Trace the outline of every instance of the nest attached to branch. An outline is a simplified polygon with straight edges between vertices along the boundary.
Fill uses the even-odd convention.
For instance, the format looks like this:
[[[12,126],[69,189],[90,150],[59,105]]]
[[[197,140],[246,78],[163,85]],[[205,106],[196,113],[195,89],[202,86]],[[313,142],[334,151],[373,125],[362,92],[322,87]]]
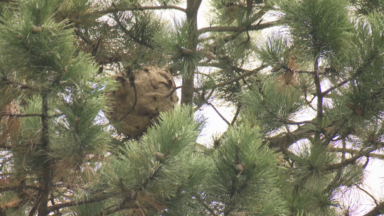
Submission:
[[[176,92],[176,87],[172,76],[166,68],[161,68],[154,66],[146,66],[141,70],[133,71],[133,78],[129,79],[120,74],[116,76],[116,79],[121,85],[116,91],[110,92],[107,95],[110,101],[111,111],[106,115],[119,132],[129,136],[141,136],[153,122],[157,120],[157,118],[161,112],[172,111],[175,103],[177,103],[179,99]]]

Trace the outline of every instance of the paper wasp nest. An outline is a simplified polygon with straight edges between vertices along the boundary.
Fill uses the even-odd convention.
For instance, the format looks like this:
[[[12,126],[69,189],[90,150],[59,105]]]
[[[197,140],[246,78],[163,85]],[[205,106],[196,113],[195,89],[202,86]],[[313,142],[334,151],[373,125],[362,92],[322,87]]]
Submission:
[[[140,70],[133,72],[134,80],[134,84],[127,78],[120,75],[116,76],[116,80],[120,83],[120,87],[115,91],[108,93],[110,100],[111,111],[106,116],[116,128],[120,132],[129,136],[137,136],[141,135],[146,131],[147,127],[151,125],[153,120],[156,120],[160,112],[168,111],[172,111],[175,103],[179,100],[175,89],[176,87],[173,78],[167,69],[153,66],[147,66]]]

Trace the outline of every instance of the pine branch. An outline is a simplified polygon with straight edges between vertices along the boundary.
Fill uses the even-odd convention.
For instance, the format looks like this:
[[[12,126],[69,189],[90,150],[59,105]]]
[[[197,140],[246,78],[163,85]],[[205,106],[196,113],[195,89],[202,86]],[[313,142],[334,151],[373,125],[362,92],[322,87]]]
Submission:
[[[305,71],[296,71],[296,73],[303,74],[315,74],[316,73],[321,74],[321,72]]]
[[[224,86],[240,80],[244,78],[254,74],[254,73],[258,72],[267,67],[269,67],[266,65],[264,65],[251,71],[248,71],[244,73],[240,76],[236,77],[232,79],[218,84],[211,87],[211,89]],[[195,88],[194,91],[199,91],[207,88],[202,87],[204,88]]]
[[[187,0],[186,17],[186,22],[187,22],[189,26],[187,30],[187,34],[189,35],[189,45],[184,48],[190,49],[195,52],[197,48],[197,44],[193,41],[198,41],[199,33],[198,35],[197,28],[197,18],[198,10],[201,4],[202,0]],[[183,88],[182,87],[181,103],[184,104],[192,104],[193,100],[194,90],[194,74],[196,67],[191,65],[185,70],[189,72],[187,76],[183,76],[182,80],[182,84]]]
[[[374,53],[371,58],[368,58],[368,62],[365,63],[356,69],[355,73],[351,76],[351,78],[346,80],[339,83],[335,86],[331,87],[323,92],[322,95],[323,96],[327,95],[328,93],[341,86],[347,83],[355,78],[361,73],[363,73],[365,68],[374,62],[376,55],[375,57],[375,53]]]
[[[342,153],[344,152],[352,154],[359,154],[360,152],[359,150],[351,149],[347,149],[331,147],[328,147],[327,150],[331,152],[338,152]],[[382,154],[370,153],[365,156],[367,156],[375,158],[384,159],[384,155]]]
[[[215,107],[213,104],[209,103],[206,103],[209,105],[214,109],[217,114],[221,117],[223,121],[227,123],[227,125],[231,125],[231,124],[228,120],[227,121],[223,115],[221,115],[221,114]]]
[[[323,92],[322,93],[322,94],[320,95],[325,96],[330,92],[343,85],[349,82],[351,80],[346,80],[344,81],[339,83],[335,86],[329,88]]]
[[[359,186],[360,185],[355,185],[356,187],[365,193],[375,202],[376,206],[378,206],[379,205],[377,201],[374,197],[374,196],[364,189]]]
[[[46,215],[49,213],[48,208],[48,200],[51,188],[52,181],[51,177],[52,173],[50,161],[48,157],[48,150],[50,142],[50,138],[48,120],[48,113],[49,109],[48,104],[48,94],[44,92],[41,94],[42,100],[42,113],[41,117],[42,127],[42,137],[41,135],[42,148],[45,152],[42,157],[43,161],[44,161],[43,168],[41,187],[41,192],[39,198],[38,206],[37,210],[39,215]]]
[[[315,73],[314,76],[314,81],[316,88],[317,106],[317,114],[316,119],[317,117],[317,123],[320,124],[322,123],[323,115],[323,99],[320,80],[320,75],[317,73]],[[317,58],[314,64],[314,71],[317,71],[318,67],[318,61],[319,59]],[[315,140],[319,140],[320,138],[320,132],[316,132],[315,136]]]
[[[330,131],[332,133],[327,134],[326,132],[325,136],[326,135],[321,141],[321,142],[323,146],[327,146],[333,139],[341,129],[343,126],[349,122],[349,120],[348,118],[344,118],[341,122],[340,124],[336,125],[331,125],[326,128],[335,127],[335,129]]]
[[[371,152],[377,150],[376,148],[369,148],[369,149],[362,151],[360,151],[360,153],[356,155],[351,158],[347,159],[342,162],[336,164],[332,164],[325,167],[324,170],[325,171],[330,171],[342,168],[348,165],[353,164],[354,164],[356,160],[363,156],[365,156]]]
[[[246,191],[247,190],[248,182],[250,181],[251,175],[246,175],[246,177],[242,184],[237,186],[235,184],[233,179],[232,181],[231,188],[229,196],[229,202],[227,202],[224,210],[224,215],[231,215],[230,213],[236,209],[237,205],[233,198],[236,195],[238,195],[242,193],[242,191]]]
[[[89,45],[93,44],[92,43],[92,41],[88,38],[80,31],[77,29],[74,30],[74,31],[77,36],[78,36],[85,42]]]
[[[113,13],[114,19],[117,23],[117,24],[122,31],[134,41],[139,44],[147,47],[151,49],[154,49],[154,47],[150,44],[143,40],[138,38],[125,28],[122,24],[117,16],[117,14],[115,13]]]
[[[283,124],[294,125],[310,124],[317,125],[317,124],[311,121],[304,121],[298,122],[290,120],[278,119],[281,120]]]
[[[40,200],[40,198],[41,192],[39,192],[36,199],[34,204],[33,205],[33,206],[30,211],[28,215],[29,216],[34,216],[39,204]]]
[[[16,82],[10,80],[6,78],[2,78],[1,82],[0,83],[4,84],[15,85],[17,85],[13,87],[17,87],[21,89],[27,89],[34,90],[34,88],[30,86]]]
[[[340,169],[338,170],[337,171],[336,176],[335,176],[330,184],[324,189],[324,193],[328,193],[326,192],[331,191],[334,189],[334,185],[338,183],[340,179],[343,171],[345,169]],[[341,162],[344,162],[346,158],[345,155],[346,151],[345,153],[346,145],[346,141],[345,137],[342,137],[342,151],[343,149],[342,153]]]
[[[214,216],[218,216],[217,215],[214,210],[209,207],[210,206],[206,204],[204,200],[200,198],[200,195],[195,195],[197,201],[207,210]]]
[[[110,194],[102,197],[98,197],[86,200],[78,201],[73,201],[65,203],[63,203],[48,207],[47,211],[50,212],[59,210],[63,208],[80,205],[93,203],[102,201],[113,197],[117,195],[118,194]]]
[[[13,187],[3,186],[4,187],[0,187],[0,192],[13,191],[17,190],[18,188],[18,186]],[[22,186],[24,187],[22,188],[27,189],[38,191],[42,191],[41,190],[39,187],[27,185]]]
[[[172,96],[173,93],[178,89],[182,88],[182,86],[179,86],[175,88],[165,97],[169,97]]]
[[[263,24],[251,25],[247,27],[241,27],[223,26],[215,26],[202,28],[198,30],[198,33],[201,34],[208,32],[242,32],[251,31],[260,30],[276,26],[278,26],[284,24],[280,21],[275,21],[266,23]]]
[[[7,150],[14,148],[11,146],[7,145],[4,143],[0,143],[0,148],[5,149],[9,149]]]
[[[237,108],[236,112],[232,120],[230,125],[233,126],[237,119],[240,112],[240,110],[242,106],[240,105],[238,105]]]
[[[187,11],[183,8],[176,6],[168,5],[164,6],[142,6],[138,5],[134,7],[124,7],[118,8],[116,7],[104,10],[98,11],[93,12],[88,15],[98,15],[102,16],[111,13],[115,13],[123,11],[134,11],[153,10],[169,10],[171,9],[185,12]]]
[[[101,215],[108,215],[121,210],[128,209],[135,209],[131,207],[133,206],[131,205],[125,206],[125,204],[135,200],[137,199],[137,195],[140,190],[145,190],[150,183],[150,182],[156,178],[156,176],[160,171],[162,167],[162,164],[161,164],[154,168],[154,169],[153,173],[148,176],[149,177],[145,179],[141,185],[137,187],[138,189],[134,192],[133,192],[131,196],[127,196],[123,201],[118,207],[112,208],[113,206],[105,211],[102,212]],[[142,210],[140,208],[140,207],[138,209]]]
[[[112,208],[106,211],[101,212],[99,215],[102,216],[110,215],[116,212],[123,210],[128,210],[126,209],[135,210],[139,210],[141,211],[143,216],[145,215],[141,208],[139,207],[136,208],[131,206],[121,206],[117,208]]]
[[[248,87],[248,89],[252,91],[252,87],[249,85],[248,84],[245,79],[246,78],[242,78],[243,83]],[[243,69],[239,68],[235,68],[235,70],[234,70],[237,74],[241,76],[241,75],[240,71],[243,71]]]
[[[275,148],[279,149],[279,151],[286,149],[291,145],[302,139],[308,138],[312,138],[315,132],[313,128],[314,127],[308,127],[306,123],[304,125],[300,127],[296,130],[290,133],[284,133],[277,135],[273,137],[267,138],[263,141],[263,145],[269,144],[267,145],[271,148]]]

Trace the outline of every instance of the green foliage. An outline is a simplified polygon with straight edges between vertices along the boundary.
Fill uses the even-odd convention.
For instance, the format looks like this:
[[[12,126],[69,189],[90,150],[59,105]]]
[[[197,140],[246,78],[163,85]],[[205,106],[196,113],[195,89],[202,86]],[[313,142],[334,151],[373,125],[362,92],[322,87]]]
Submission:
[[[0,215],[238,215],[342,215],[341,211],[356,204],[346,202],[340,195],[363,187],[371,158],[382,159],[384,97],[383,20],[382,1],[338,0],[209,0],[211,20],[208,27],[201,26],[201,2],[197,0],[170,0],[160,1],[138,0],[107,1],[71,0],[19,0],[0,2]],[[173,76],[181,75],[182,91],[182,105],[176,105],[172,112],[161,113],[158,117],[147,116],[153,122],[144,135],[132,138],[116,133],[102,112],[111,112],[106,92],[115,91],[120,85],[112,76],[120,72],[125,75],[145,65],[169,66]],[[196,112],[218,99],[223,100],[224,104],[237,106],[233,119],[227,119],[229,129],[216,137],[211,149],[196,142],[204,133],[204,122]],[[172,10],[186,15],[178,21],[171,21],[165,11]],[[382,203],[376,203],[375,209],[383,212]],[[278,27],[270,31],[259,31],[270,27]],[[160,82],[171,90],[170,83]],[[373,201],[380,199],[368,194]],[[377,214],[373,210],[368,215]]]
[[[270,131],[278,128],[291,120],[292,115],[301,109],[303,102],[301,98],[301,94],[299,90],[294,87],[290,85],[285,85],[281,82],[276,82],[272,79],[265,81],[264,85],[240,96],[241,103],[257,116],[257,118],[264,127],[265,131]]]
[[[52,18],[52,13],[55,8],[55,3],[38,2],[30,1],[21,5],[17,15],[11,12],[5,13],[3,20],[4,24],[1,29],[0,34],[2,38],[1,49],[6,50],[3,54],[9,64],[13,67],[8,69],[17,71],[16,76],[20,79],[26,79],[31,82],[38,82],[39,85],[46,85],[64,74],[66,65],[70,64],[71,56],[75,51],[72,45],[73,37],[71,31],[65,28],[65,24],[55,22]],[[20,61],[20,59],[26,59],[26,61]]]
[[[295,46],[299,46],[304,52],[307,51],[311,58],[317,58],[320,54],[326,56],[330,51],[338,55],[345,55],[344,49],[349,48],[351,32],[353,27],[350,22],[347,9],[348,1],[344,0],[337,1],[327,0],[307,0],[305,1],[286,1],[282,6],[282,11],[286,13],[284,19],[289,23]]]
[[[55,136],[52,137],[52,144],[50,148],[51,151],[50,156],[55,160],[64,160],[67,166],[78,167],[82,165],[87,155],[102,155],[106,153],[107,149],[107,144],[110,140],[110,134],[103,131],[103,125],[96,125],[94,121],[100,111],[106,104],[105,99],[95,94],[89,95],[82,93],[76,95],[76,92],[72,97],[74,98],[70,102],[62,100],[57,107],[65,117],[59,119],[55,129]]]
[[[191,116],[189,107],[176,107],[173,114],[168,113],[164,113],[160,116],[162,121],[154,125],[141,140],[132,142],[122,147],[121,152],[118,156],[111,158],[110,163],[102,167],[102,177],[101,182],[106,182],[110,191],[119,193],[120,191],[134,193],[132,196],[144,196],[145,201],[142,205],[148,205],[152,208],[156,209],[163,205],[160,203],[165,201],[171,204],[173,199],[184,196],[183,190],[193,190],[199,183],[206,173],[206,165],[201,158],[198,160],[199,155],[193,153],[194,149],[195,141],[199,132],[200,123],[195,122]],[[150,195],[152,198],[146,197]]]
[[[222,145],[215,154],[214,161],[215,168],[213,172],[211,181],[205,193],[207,197],[211,196],[214,201],[221,202],[225,206],[223,212],[226,215],[232,212],[245,212],[256,215],[271,215],[284,213],[286,211],[285,204],[279,195],[279,190],[276,186],[277,177],[276,156],[267,146],[262,146],[262,141],[257,131],[260,130],[256,127],[252,128],[247,124],[243,124],[238,127],[229,129],[223,138]],[[242,202],[242,206],[237,204]]]
[[[376,12],[378,13],[383,11],[384,6],[384,2],[381,0],[350,0],[352,4],[353,5],[355,6],[357,10],[356,9],[357,14],[368,15],[369,15]]]
[[[164,31],[157,32],[154,38],[155,42],[158,44],[157,51],[161,52],[171,56],[171,63],[170,68],[177,71],[180,71],[182,75],[189,78],[192,74],[191,68],[195,68],[202,57],[201,54],[190,48],[195,46],[197,42],[192,36],[197,33],[192,31],[192,26],[195,24],[184,21],[179,21],[175,20],[174,25],[167,25]]]
[[[262,8],[260,4],[264,1],[258,1],[226,0],[211,0],[212,12],[219,18],[215,21],[218,23],[230,25],[243,26],[248,26],[252,24],[261,18],[266,12],[268,8],[267,6]]]
[[[273,65],[277,63],[283,63],[284,67],[288,65],[288,63],[285,55],[289,46],[288,41],[284,38],[279,37],[274,35],[273,37],[268,38],[268,40],[265,44],[261,45],[259,45],[256,51],[258,55],[258,58],[266,64],[269,65]]]

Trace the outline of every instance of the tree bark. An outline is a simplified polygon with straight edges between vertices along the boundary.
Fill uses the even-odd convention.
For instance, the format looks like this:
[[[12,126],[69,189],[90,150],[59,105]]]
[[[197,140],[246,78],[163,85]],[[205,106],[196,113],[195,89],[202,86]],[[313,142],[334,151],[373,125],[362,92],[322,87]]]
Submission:
[[[51,174],[50,161],[48,158],[49,139],[48,110],[48,97],[46,93],[42,93],[42,113],[41,117],[42,125],[42,135],[41,139],[42,143],[42,147],[44,152],[42,156],[43,161],[44,159],[43,169],[40,198],[39,196],[38,198],[39,202],[38,209],[38,215],[40,216],[44,216],[48,215],[49,211],[48,210],[48,203],[51,186]]]
[[[187,23],[190,25],[188,31],[189,31],[190,39],[190,47],[186,48],[193,50],[195,53],[197,46],[198,37],[197,24],[197,14],[202,1],[203,0],[188,0],[187,3],[186,15],[187,17]],[[188,75],[184,75],[182,82],[182,92],[181,103],[184,104],[192,104],[193,100],[194,84],[194,71],[195,69],[196,68],[192,67],[187,70],[191,70],[190,72],[185,74],[190,74]]]

